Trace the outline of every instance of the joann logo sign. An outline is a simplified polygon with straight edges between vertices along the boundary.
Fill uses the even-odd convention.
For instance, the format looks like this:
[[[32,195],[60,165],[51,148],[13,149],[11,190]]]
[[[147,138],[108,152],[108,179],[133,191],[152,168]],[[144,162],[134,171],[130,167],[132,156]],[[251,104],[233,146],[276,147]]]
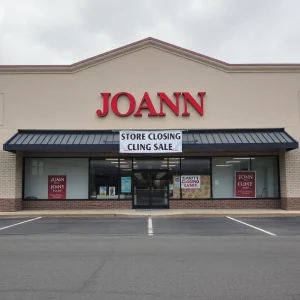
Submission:
[[[173,97],[169,98],[166,94],[162,92],[158,92],[157,94],[159,98],[159,107],[155,107],[152,100],[147,92],[145,92],[141,100],[137,101],[133,95],[127,92],[120,92],[112,96],[111,93],[101,93],[103,103],[102,108],[97,110],[96,113],[98,117],[104,117],[108,115],[110,108],[114,115],[121,117],[127,117],[132,115],[135,117],[142,117],[144,113],[151,117],[154,116],[158,117],[162,117],[166,116],[165,107],[169,107],[173,114],[177,116],[190,116],[189,108],[194,109],[199,115],[203,116],[204,112],[204,97],[207,92],[198,92],[198,97],[194,98],[190,93],[186,92],[174,92]],[[119,99],[128,102],[127,111],[123,112],[120,112],[119,107]],[[183,101],[183,111],[180,111],[180,105]]]

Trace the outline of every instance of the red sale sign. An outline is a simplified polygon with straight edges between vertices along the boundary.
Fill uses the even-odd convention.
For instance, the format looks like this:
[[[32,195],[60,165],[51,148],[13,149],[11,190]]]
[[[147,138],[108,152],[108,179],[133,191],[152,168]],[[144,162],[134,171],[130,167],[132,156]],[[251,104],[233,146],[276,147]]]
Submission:
[[[255,198],[256,196],[256,172],[254,171],[236,171],[235,174],[235,198]]]
[[[66,199],[66,176],[64,175],[49,175],[48,178],[48,199]]]

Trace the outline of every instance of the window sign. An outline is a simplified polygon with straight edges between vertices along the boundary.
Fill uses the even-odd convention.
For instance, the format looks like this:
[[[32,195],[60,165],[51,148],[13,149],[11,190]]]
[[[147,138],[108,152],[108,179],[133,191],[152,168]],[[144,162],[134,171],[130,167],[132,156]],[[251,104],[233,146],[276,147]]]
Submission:
[[[109,187],[109,196],[115,196],[115,188],[116,187],[113,186]]]
[[[121,193],[131,193],[131,177],[121,177]]]
[[[174,188],[180,188],[180,176],[173,176]]]
[[[102,196],[106,196],[107,194],[107,186],[100,186],[99,189],[99,195]]]
[[[49,175],[48,178],[48,199],[66,199],[66,176],[64,175]]]
[[[182,130],[170,130],[168,131],[120,131],[120,142],[119,140],[120,148],[120,153],[177,153],[182,152]]]
[[[181,176],[181,188],[183,189],[192,188],[196,189],[200,189],[200,175],[183,175],[185,176]]]
[[[256,172],[254,171],[236,171],[235,174],[235,197],[238,198],[255,198],[256,196]]]

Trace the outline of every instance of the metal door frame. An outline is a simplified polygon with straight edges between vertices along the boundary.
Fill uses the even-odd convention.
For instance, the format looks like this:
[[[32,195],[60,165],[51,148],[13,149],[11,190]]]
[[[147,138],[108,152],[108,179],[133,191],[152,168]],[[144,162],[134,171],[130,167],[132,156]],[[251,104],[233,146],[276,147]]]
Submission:
[[[133,191],[132,208],[135,209],[164,209],[169,208],[169,185],[167,185],[167,204],[159,205],[154,205],[152,204],[153,190],[153,178],[152,176],[154,172],[164,172],[164,170],[167,174],[169,171],[168,169],[135,169],[133,172]],[[134,204],[135,192],[135,182],[136,180],[134,174],[138,172],[143,173],[143,172],[148,174],[149,190],[149,205],[136,205]]]

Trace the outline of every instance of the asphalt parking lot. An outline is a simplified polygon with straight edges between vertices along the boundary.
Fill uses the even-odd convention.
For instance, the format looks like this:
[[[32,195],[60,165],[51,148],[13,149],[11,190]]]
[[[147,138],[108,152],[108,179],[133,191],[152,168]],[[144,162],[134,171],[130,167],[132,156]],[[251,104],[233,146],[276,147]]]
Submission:
[[[300,300],[300,217],[254,218],[230,218],[226,217],[152,218],[145,217],[125,218],[89,218],[45,218],[23,219],[0,219],[0,299],[34,300],[39,299],[102,299],[123,300],[152,299],[156,300],[185,299],[245,299]]]

